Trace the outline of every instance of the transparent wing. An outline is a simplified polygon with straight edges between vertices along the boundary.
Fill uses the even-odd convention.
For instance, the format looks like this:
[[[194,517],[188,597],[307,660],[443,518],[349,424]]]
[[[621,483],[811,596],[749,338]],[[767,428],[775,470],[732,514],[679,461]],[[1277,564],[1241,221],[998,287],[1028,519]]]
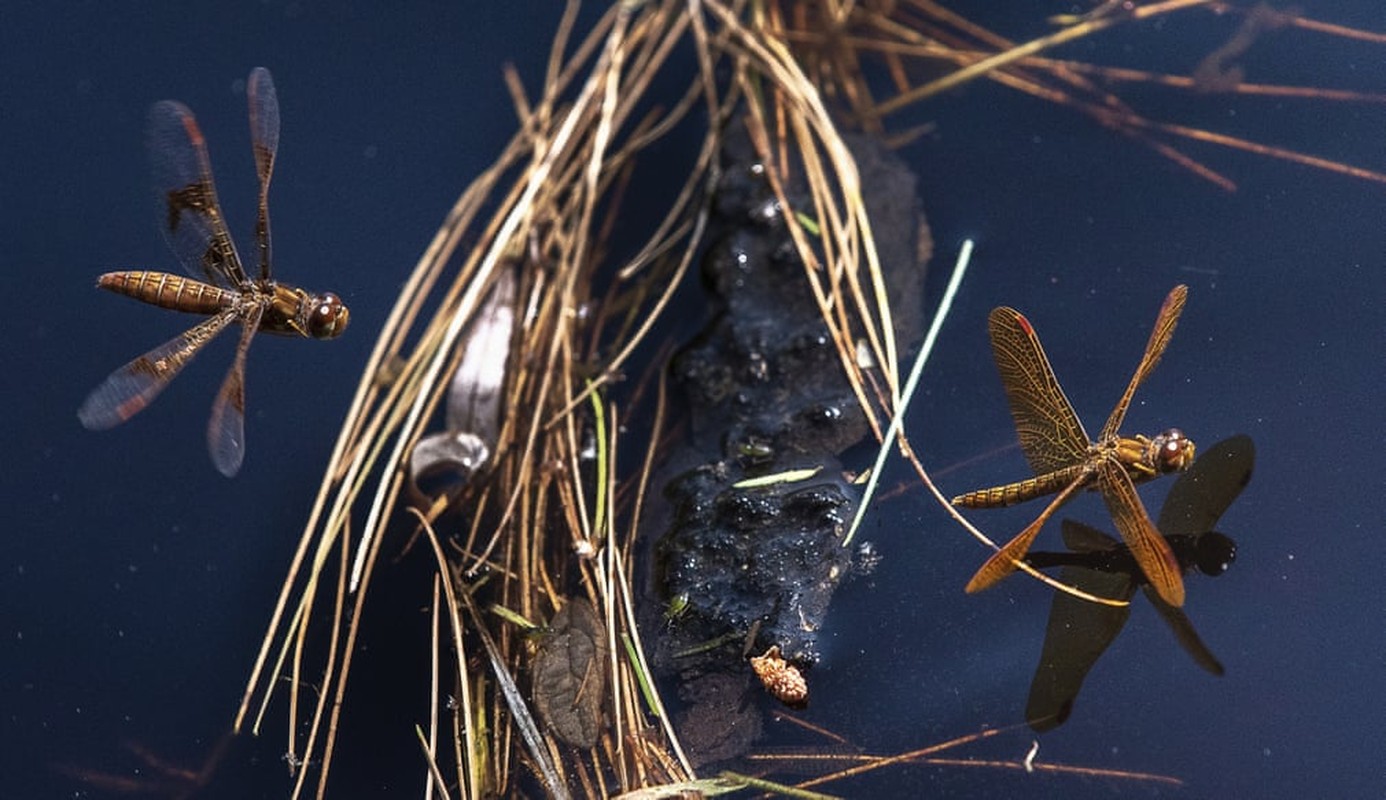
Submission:
[[[276,93],[269,71],[261,67],[252,71],[247,82],[247,95],[252,144],[259,184],[255,238],[259,262],[259,277],[263,280],[271,279],[271,245],[270,224],[267,205],[268,191],[278,147],[280,119]]]
[[[1104,440],[1117,435],[1135,392],[1157,365],[1173,334],[1187,297],[1187,287],[1179,284],[1168,294],[1161,308],[1144,353],[1125,391],[1113,410],[1102,430],[1100,438]]]
[[[1078,463],[1084,459],[1090,442],[1070,403],[1061,389],[1033,328],[1025,317],[1012,308],[998,307],[989,314],[989,329],[994,358],[1004,386],[1023,451],[1035,474],[1041,475]]]
[[[244,321],[235,357],[215,400],[208,426],[207,437],[210,456],[217,469],[227,477],[232,477],[238,472],[243,461],[245,450],[244,419],[245,398],[244,391],[245,364],[250,343],[258,329],[265,307],[261,304]]]
[[[1181,569],[1168,543],[1150,521],[1129,474],[1121,463],[1113,459],[1104,459],[1099,466],[1099,481],[1103,498],[1118,530],[1153,588],[1165,602],[1176,607],[1183,606],[1184,590]]]
[[[237,288],[247,280],[218,202],[204,138],[191,111],[177,101],[162,101],[152,106],[148,121],[148,145],[161,215],[160,226],[170,246],[189,274],[226,288]]]
[[[1016,570],[1016,562],[1024,558],[1037,535],[1049,518],[1080,489],[1090,482],[1081,477],[1073,481],[1055,496],[1037,518],[990,557],[978,570],[965,587],[965,592],[974,593],[993,586]]]
[[[128,363],[114,372],[88,396],[78,412],[79,419],[86,428],[93,430],[107,429],[123,423],[147,407],[197,353],[235,318],[235,311],[228,310],[209,318],[171,340]]]

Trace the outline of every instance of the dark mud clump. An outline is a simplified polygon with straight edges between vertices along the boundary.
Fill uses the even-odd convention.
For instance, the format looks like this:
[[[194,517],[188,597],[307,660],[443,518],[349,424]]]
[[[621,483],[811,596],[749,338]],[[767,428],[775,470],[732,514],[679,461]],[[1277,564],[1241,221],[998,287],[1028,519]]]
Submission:
[[[859,489],[844,480],[838,455],[867,438],[868,427],[811,292],[781,209],[740,126],[733,125],[722,153],[723,171],[714,202],[715,238],[703,260],[703,273],[717,313],[701,333],[673,358],[672,373],[688,402],[691,439],[667,460],[664,494],[668,502],[666,532],[658,545],[659,584],[679,615],[663,624],[655,663],[680,674],[680,698],[691,704],[686,723],[707,717],[714,722],[704,750],[687,741],[699,761],[719,760],[744,749],[759,732],[759,718],[748,719],[741,697],[751,674],[742,652],[758,655],[776,646],[790,664],[807,668],[819,659],[818,639],[835,589],[852,568],[852,552],[841,543],[858,503]],[[917,180],[901,161],[872,140],[852,141],[882,264],[889,278],[898,339],[906,346],[916,339],[928,235],[916,195]],[[756,488],[735,486],[745,479],[810,467],[821,470],[811,479]],[[797,209],[812,209],[802,190],[790,187],[788,201]],[[728,685],[727,673],[738,675],[739,691]],[[686,652],[720,639],[722,646]]]

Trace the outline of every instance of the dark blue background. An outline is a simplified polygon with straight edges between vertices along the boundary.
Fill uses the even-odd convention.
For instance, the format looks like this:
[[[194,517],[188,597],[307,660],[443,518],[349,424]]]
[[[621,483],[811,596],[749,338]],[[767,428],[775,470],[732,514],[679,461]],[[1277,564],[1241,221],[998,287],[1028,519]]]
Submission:
[[[93,3],[10,3],[0,36],[0,271],[10,303],[0,318],[5,559],[0,562],[0,755],[7,797],[52,797],[80,790],[59,765],[130,771],[120,743],[133,739],[171,758],[197,762],[227,726],[359,370],[395,292],[461,188],[490,162],[516,125],[499,73],[507,60],[536,88],[559,5],[429,3],[387,13],[370,4],[190,3],[164,7]],[[1190,284],[1190,302],[1169,351],[1127,417],[1132,432],[1180,425],[1205,447],[1236,432],[1250,433],[1259,448],[1255,479],[1220,527],[1241,542],[1240,561],[1226,577],[1190,580],[1188,614],[1229,672],[1219,680],[1198,671],[1140,599],[1126,632],[1091,676],[1070,723],[1042,740],[1041,760],[1177,774],[1190,784],[1183,796],[1379,796],[1386,787],[1382,555],[1383,301],[1386,297],[1386,187],[1202,146],[1191,148],[1242,185],[1229,195],[1076,115],[983,82],[901,115],[895,125],[937,121],[937,132],[903,151],[919,172],[939,250],[932,290],[963,237],[976,237],[979,252],[909,419],[915,446],[935,470],[1008,446],[1015,440],[984,333],[987,310],[1004,303],[1028,313],[1084,423],[1096,431],[1131,372],[1163,295],[1178,281]],[[334,289],[352,306],[353,329],[331,345],[260,337],[250,355],[247,465],[234,482],[219,477],[206,458],[202,428],[233,344],[219,341],[142,417],[108,434],[83,431],[74,409],[106,372],[178,332],[185,320],[93,290],[98,273],[118,267],[176,268],[155,229],[142,136],[149,104],[174,97],[194,108],[205,132],[234,234],[250,231],[254,186],[240,82],[256,64],[274,71],[284,126],[272,198],[277,275],[312,289]],[[843,588],[808,717],[879,753],[1019,721],[1048,611],[1048,590],[1021,579],[974,598],[959,589],[985,554],[917,492],[886,504],[865,531],[887,558],[875,577]],[[1386,170],[1386,108],[1144,91],[1124,91],[1144,112]],[[416,615],[399,617],[401,649],[383,634],[367,640],[369,672],[399,664],[398,694],[362,694],[353,702],[395,708],[388,724],[366,730],[370,709],[348,713],[344,735],[371,739],[375,750],[349,767],[333,796],[395,797],[424,783],[410,724],[425,718],[425,674],[408,636],[425,625]],[[1251,79],[1386,90],[1385,49],[1281,31],[1245,59]],[[903,794],[1156,795],[1154,786],[957,768],[895,767],[868,784]],[[1233,25],[1196,12],[1181,21],[1116,33],[1063,51],[1068,56],[1186,73]],[[218,796],[284,795],[282,724],[234,752]],[[1011,479],[1025,470],[1014,448],[942,476],[946,493]],[[1319,17],[1386,32],[1386,16],[1375,3],[1320,3]],[[1015,759],[1031,744],[1023,729],[962,754]],[[974,515],[994,537],[1005,539],[1038,508]],[[1106,526],[1099,501],[1082,498],[1069,515]],[[1035,20],[1005,28],[1018,39],[1044,32]],[[400,605],[411,613],[427,600],[422,586]],[[1142,490],[1153,510],[1166,486]]]

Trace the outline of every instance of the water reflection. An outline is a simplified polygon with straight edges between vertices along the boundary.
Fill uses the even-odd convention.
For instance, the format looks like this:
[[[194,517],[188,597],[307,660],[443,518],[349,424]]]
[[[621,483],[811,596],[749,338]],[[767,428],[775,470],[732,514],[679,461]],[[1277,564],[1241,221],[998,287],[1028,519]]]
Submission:
[[[1235,558],[1235,541],[1212,528],[1248,483],[1253,469],[1254,447],[1249,436],[1239,435],[1217,443],[1173,484],[1159,516],[1157,527],[1173,551],[1183,573],[1195,569],[1210,577],[1223,574]],[[1096,604],[1062,593],[1055,593],[1040,661],[1032,682],[1025,717],[1036,732],[1057,728],[1068,718],[1086,675],[1123,628],[1130,614],[1129,606],[1115,607]],[[1200,667],[1215,675],[1223,675],[1223,666],[1199,637],[1186,613],[1162,600],[1150,586],[1128,548],[1100,530],[1066,519],[1061,530],[1068,553],[1032,552],[1026,559],[1035,568],[1061,566],[1060,580],[1093,594],[1110,598],[1131,599],[1138,585],[1173,632],[1178,642]]]

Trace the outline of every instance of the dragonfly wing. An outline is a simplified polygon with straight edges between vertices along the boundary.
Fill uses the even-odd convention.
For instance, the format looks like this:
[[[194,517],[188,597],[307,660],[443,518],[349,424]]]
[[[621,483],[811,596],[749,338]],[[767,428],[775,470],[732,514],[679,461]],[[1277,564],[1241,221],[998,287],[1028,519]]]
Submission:
[[[262,67],[253,69],[247,82],[247,97],[253,150],[259,183],[255,237],[259,261],[259,277],[263,280],[271,279],[271,242],[269,217],[267,207],[268,191],[278,147],[280,120],[277,96],[269,71]]]
[[[238,472],[243,461],[245,449],[244,422],[244,379],[246,358],[251,340],[258,329],[264,306],[260,306],[243,321],[242,332],[234,359],[215,400],[209,422],[207,434],[209,452],[216,468],[227,477],[232,477]]]
[[[1187,297],[1187,286],[1177,285],[1168,295],[1163,303],[1142,357],[1123,395],[1114,408],[1102,430],[1100,441],[1116,436],[1135,392],[1157,365],[1172,336]]]
[[[1214,530],[1219,519],[1251,479],[1254,461],[1254,446],[1249,436],[1239,435],[1219,442],[1197,459],[1189,470],[1179,476],[1170,489],[1159,516],[1157,527],[1166,536],[1183,534],[1198,535]]]
[[[965,593],[975,593],[994,586],[1017,569],[1016,563],[1024,558],[1034,540],[1049,518],[1081,488],[1089,482],[1081,475],[1058,493],[1035,520],[991,556],[978,570],[965,587]]]
[[[989,558],[977,571],[965,586],[965,592],[974,593],[990,588],[1011,574],[1017,569],[1015,562],[1023,559],[1043,525],[1032,523]]]
[[[1057,380],[1033,328],[1025,317],[1012,308],[998,307],[989,314],[989,330],[994,358],[1004,386],[1022,448],[1033,471],[1039,476],[1070,466],[1083,460],[1091,442]]]
[[[161,101],[151,108],[148,123],[148,145],[161,212],[160,226],[173,251],[190,274],[225,288],[237,288],[247,280],[218,202],[205,140],[191,111],[177,101]]]
[[[1155,591],[1169,604],[1176,607],[1183,606],[1184,592],[1181,569],[1168,543],[1150,521],[1133,483],[1124,466],[1116,459],[1104,459],[1099,466],[1099,483],[1104,500],[1118,530]]]
[[[1032,729],[1041,732],[1057,727],[1067,719],[1086,675],[1123,628],[1130,614],[1130,605],[1116,607],[1094,603],[1057,591],[1053,599],[1039,664],[1032,682],[1026,709],[1026,719]],[[1102,572],[1079,567],[1064,567],[1058,580],[1100,597],[1128,600],[1135,591],[1130,575]]]
[[[150,404],[192,358],[234,318],[234,312],[227,311],[209,318],[178,336],[128,363],[114,372],[88,396],[78,412],[79,419],[86,428],[93,430],[109,429],[126,421]]]
[[[1145,593],[1157,611],[1169,626],[1179,643],[1201,668],[1212,674],[1220,676],[1225,673],[1224,667],[1198,635],[1187,616],[1182,610],[1165,603],[1150,587],[1143,587]]]

